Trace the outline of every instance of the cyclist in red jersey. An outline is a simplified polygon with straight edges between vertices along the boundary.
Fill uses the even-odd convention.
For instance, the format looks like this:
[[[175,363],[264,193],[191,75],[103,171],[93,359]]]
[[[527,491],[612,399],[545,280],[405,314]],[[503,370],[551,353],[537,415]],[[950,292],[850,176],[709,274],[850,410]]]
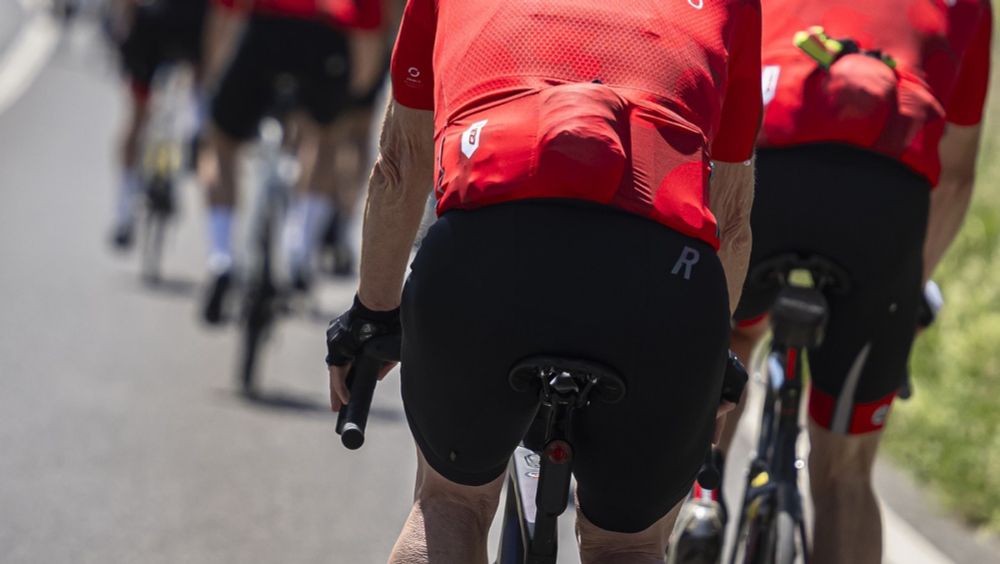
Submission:
[[[391,63],[394,99],[386,115],[379,156],[370,182],[364,227],[360,285],[354,306],[332,325],[328,335],[331,399],[335,411],[350,400],[345,371],[361,345],[373,335],[402,331],[402,392],[407,418],[420,454],[415,502],[390,562],[486,562],[486,535],[496,508],[508,459],[537,412],[539,398],[510,389],[507,373],[520,358],[545,352],[599,361],[620,370],[629,388],[623,401],[612,406],[590,406],[574,417],[579,535],[583,562],[662,562],[675,514],[708,450],[719,404],[731,308],[738,300],[750,245],[748,223],[753,181],[752,152],[760,117],[759,3],[755,0],[678,0],[669,6],[660,1],[409,0]],[[403,291],[406,265],[428,193],[434,187],[439,218],[425,236]]]
[[[983,108],[989,76],[992,15],[989,0],[875,0],[861,4],[847,0],[771,0],[764,5],[762,58],[765,116],[758,144],[758,187],[752,221],[755,242],[750,265],[789,252],[820,254],[840,264],[853,278],[849,294],[828,296],[831,315],[823,345],[810,353],[810,479],[815,507],[814,562],[879,563],[882,538],[878,507],[870,479],[877,448],[893,399],[905,380],[907,361],[915,334],[921,290],[960,227],[971,196]],[[746,286],[736,317],[742,322],[733,335],[733,348],[745,359],[766,328],[762,317],[775,297],[776,287]],[[818,57],[796,46],[795,37],[822,37]],[[722,442],[729,444],[736,417]]]
[[[383,0],[219,0],[217,10],[229,12],[231,18],[246,19],[244,33],[229,32],[239,43],[232,49],[216,45],[216,52],[234,52],[220,80],[212,105],[212,126],[209,143],[213,158],[207,159],[202,171],[208,186],[211,283],[202,314],[209,323],[221,322],[224,297],[232,279],[232,251],[231,236],[236,194],[238,156],[244,142],[256,136],[259,121],[276,99],[278,78],[288,74],[296,80],[296,103],[308,119],[295,121],[301,136],[299,154],[302,165],[299,193],[290,210],[291,231],[289,252],[293,279],[305,286],[312,249],[330,212],[330,195],[337,183],[336,152],[339,141],[334,122],[352,96],[366,92],[379,75],[378,55],[372,56],[369,51],[379,48]]]

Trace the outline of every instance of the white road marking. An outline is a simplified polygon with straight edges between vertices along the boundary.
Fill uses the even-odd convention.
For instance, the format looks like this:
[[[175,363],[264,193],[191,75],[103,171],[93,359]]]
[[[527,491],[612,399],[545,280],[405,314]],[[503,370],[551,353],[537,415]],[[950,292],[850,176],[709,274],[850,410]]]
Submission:
[[[886,504],[881,503],[884,535],[884,561],[889,564],[954,564],[954,561],[945,555],[905,521]]]
[[[58,42],[59,34],[59,27],[45,10],[38,7],[42,4],[37,0],[22,0],[22,3],[32,14],[4,53],[0,54],[0,114],[12,104],[27,90],[49,59]]]

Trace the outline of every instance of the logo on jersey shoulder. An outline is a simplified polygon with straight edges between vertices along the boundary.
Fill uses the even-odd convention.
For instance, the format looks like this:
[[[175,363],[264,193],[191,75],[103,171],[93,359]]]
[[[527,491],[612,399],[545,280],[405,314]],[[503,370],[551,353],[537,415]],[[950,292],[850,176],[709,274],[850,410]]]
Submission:
[[[689,5],[694,8],[698,10],[701,10],[704,6],[704,0],[687,0]]]
[[[768,65],[762,68],[762,90],[763,104],[767,106],[775,97],[781,68],[776,65]]]
[[[483,120],[473,124],[462,134],[461,147],[461,151],[467,158],[471,158],[478,148],[480,144],[482,130],[487,124],[489,120]]]

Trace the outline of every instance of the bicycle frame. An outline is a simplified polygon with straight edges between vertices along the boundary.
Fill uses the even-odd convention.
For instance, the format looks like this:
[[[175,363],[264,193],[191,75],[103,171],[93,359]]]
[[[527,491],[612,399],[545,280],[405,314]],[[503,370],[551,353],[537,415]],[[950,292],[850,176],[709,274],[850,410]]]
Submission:
[[[808,557],[802,496],[798,486],[799,471],[805,467],[804,461],[799,458],[796,447],[801,432],[800,409],[808,365],[807,348],[821,343],[826,313],[826,303],[818,289],[813,287],[814,275],[803,276],[801,269],[791,270],[788,298],[784,305],[785,315],[775,315],[774,338],[758,366],[765,375],[764,398],[757,447],[749,469],[740,515],[736,543],[730,557],[730,564],[737,564],[741,555],[743,564],[764,564],[789,558],[788,550],[799,554],[808,563]],[[783,514],[790,517],[797,539],[779,538],[779,518]],[[806,315],[786,315],[790,311]]]
[[[799,532],[801,546],[805,547],[804,516],[801,493],[798,488],[798,473],[805,466],[795,450],[801,429],[799,424],[800,406],[803,387],[804,350],[775,346],[764,359],[766,370],[765,392],[757,448],[748,473],[738,528],[737,544],[730,556],[730,563],[771,563],[777,548],[775,529],[777,516],[783,512],[791,516]],[[807,562],[808,556],[803,552],[802,556]]]
[[[156,282],[159,278],[166,224],[174,212],[176,181],[183,169],[183,138],[190,124],[186,124],[183,115],[193,79],[190,72],[186,72],[177,64],[170,64],[159,70],[154,78],[154,93],[151,105],[150,118],[143,141],[142,162],[142,182],[145,193],[144,235],[142,242],[142,275],[148,282]]]
[[[541,408],[531,429],[513,455],[508,470],[507,483],[508,487],[497,563],[502,564],[555,564],[557,557],[557,521],[568,505],[574,454],[571,438],[572,423],[574,411],[587,405],[591,394],[601,401],[614,404],[625,395],[625,384],[613,371],[593,363],[550,357],[534,357],[518,365],[511,373],[511,386],[518,391],[533,391],[531,374],[541,382]]]
[[[287,141],[287,134],[284,124],[277,118],[269,117],[263,121],[258,146],[259,163],[258,176],[259,184],[252,201],[248,220],[247,247],[245,262],[246,293],[243,304],[242,321],[244,325],[243,346],[240,376],[244,392],[253,394],[257,361],[261,344],[270,330],[278,307],[276,302],[280,295],[273,273],[275,236],[282,222],[289,194],[297,176],[298,161]]]

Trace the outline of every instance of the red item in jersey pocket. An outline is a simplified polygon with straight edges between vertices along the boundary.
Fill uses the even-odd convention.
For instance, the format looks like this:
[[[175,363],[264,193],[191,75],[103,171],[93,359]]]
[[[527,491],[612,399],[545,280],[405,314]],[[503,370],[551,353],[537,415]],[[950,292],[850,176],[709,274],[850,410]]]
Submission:
[[[848,137],[860,146],[873,147],[879,139],[897,104],[897,78],[895,72],[880,60],[862,54],[851,54],[841,58],[826,71],[802,56],[783,65],[777,94],[767,108],[760,144],[767,146],[780,146]]]

